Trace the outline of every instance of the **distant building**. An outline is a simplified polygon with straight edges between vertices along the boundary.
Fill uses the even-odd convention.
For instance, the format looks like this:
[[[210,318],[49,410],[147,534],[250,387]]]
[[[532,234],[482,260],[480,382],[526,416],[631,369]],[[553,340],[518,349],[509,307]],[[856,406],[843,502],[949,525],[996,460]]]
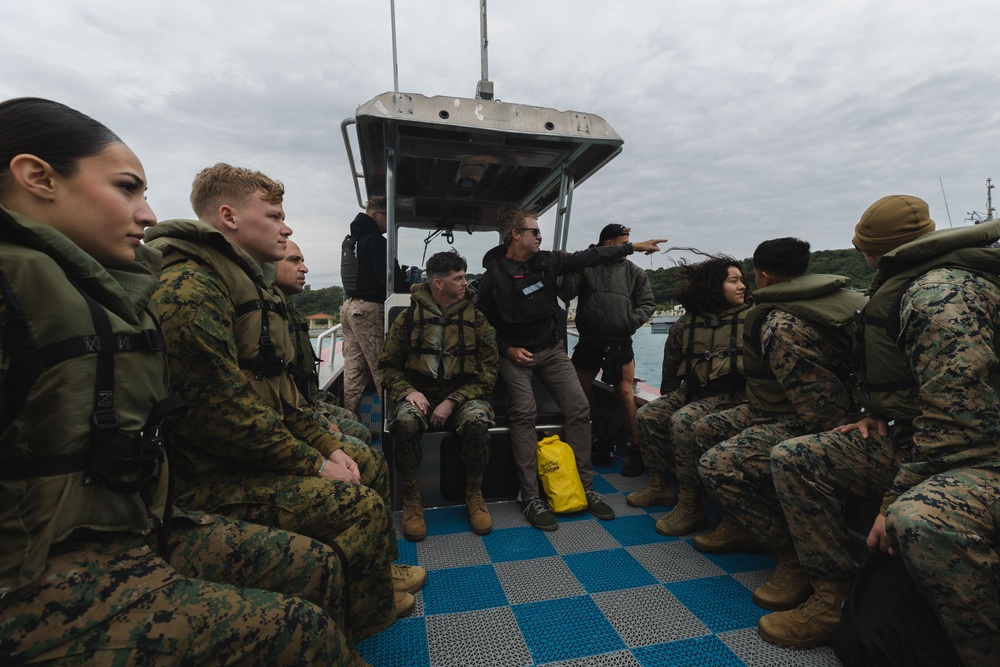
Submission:
[[[323,330],[329,329],[333,327],[335,322],[335,317],[325,313],[317,313],[317,314],[306,316],[306,318],[309,322],[310,329]]]

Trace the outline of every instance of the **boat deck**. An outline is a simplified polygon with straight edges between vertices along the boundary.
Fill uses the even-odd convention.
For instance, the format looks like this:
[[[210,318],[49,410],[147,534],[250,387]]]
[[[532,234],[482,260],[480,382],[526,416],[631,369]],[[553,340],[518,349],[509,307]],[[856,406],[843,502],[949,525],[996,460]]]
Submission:
[[[674,665],[771,667],[784,666],[840,666],[830,647],[801,651],[773,647],[758,637],[755,624],[766,611],[753,604],[750,592],[771,575],[774,559],[764,553],[703,554],[691,547],[690,536],[675,538],[658,535],[652,526],[669,508],[632,509],[625,501],[625,494],[644,485],[646,477],[626,478],[617,473],[625,462],[617,458],[610,466],[597,468],[593,486],[619,514],[613,522],[598,521],[585,512],[561,517],[558,531],[544,533],[529,526],[514,501],[489,504],[495,527],[489,536],[475,536],[468,529],[464,506],[424,510],[429,537],[416,544],[399,537],[400,562],[425,566],[429,576],[412,615],[359,645],[359,651],[374,667],[542,667],[646,667]]]

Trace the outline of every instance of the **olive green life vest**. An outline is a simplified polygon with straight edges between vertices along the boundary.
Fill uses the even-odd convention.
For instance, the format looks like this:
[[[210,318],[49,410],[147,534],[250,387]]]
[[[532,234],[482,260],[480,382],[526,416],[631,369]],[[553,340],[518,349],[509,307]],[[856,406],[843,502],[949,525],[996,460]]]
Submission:
[[[861,315],[864,326],[858,328],[855,352],[858,369],[856,385],[861,403],[873,414],[897,422],[915,419],[920,413],[917,400],[919,386],[909,360],[902,348],[900,316],[902,297],[914,280],[934,269],[947,268],[971,271],[1000,286],[1000,250],[983,246],[996,241],[1000,236],[1000,220],[981,225],[932,232],[895,249],[881,258],[872,288],[874,293]],[[994,377],[991,382],[998,387],[1000,378]]]
[[[405,365],[406,369],[440,381],[460,380],[476,373],[476,315],[473,297],[469,295],[462,301],[452,305],[443,314],[431,296],[428,285],[424,284],[414,290],[406,315],[406,324],[409,335],[410,348]]]
[[[273,262],[262,266],[209,225],[198,221],[170,220],[155,227],[157,238],[149,244],[163,252],[164,273],[185,262],[194,262],[208,267],[222,279],[234,308],[235,322],[235,341],[239,366],[259,396],[272,408],[282,415],[286,413],[286,406],[297,406],[298,391],[290,372],[295,353],[295,346],[286,320],[287,308],[283,298],[273,282],[276,270]]]
[[[136,249],[140,262],[109,272],[56,231],[14,214],[0,214],[0,286],[7,311],[4,350],[10,361],[0,394],[0,547],[0,595],[32,582],[44,568],[50,549],[80,527],[98,531],[144,534],[155,528],[153,517],[162,517],[167,491],[163,445],[159,438],[157,408],[167,397],[167,363],[156,321],[146,306],[156,283],[159,255],[147,248]]]
[[[689,402],[695,391],[720,378],[728,375],[732,383],[733,394],[743,389],[744,379],[742,340],[745,317],[752,305],[747,303],[740,306],[728,309],[719,315],[703,315],[699,313],[690,313],[689,320],[683,328],[681,345],[684,363],[678,367],[677,375],[684,378]]]
[[[744,326],[744,365],[747,378],[746,393],[751,405],[763,411],[786,414],[795,412],[795,408],[764,359],[761,344],[761,330],[764,322],[772,310],[778,309],[803,320],[816,329],[824,340],[832,341],[838,352],[829,360],[830,369],[847,388],[849,383],[850,369],[849,363],[853,329],[856,314],[866,303],[865,297],[848,289],[850,282],[848,278],[834,275],[810,274],[754,291],[755,307],[747,314]]]

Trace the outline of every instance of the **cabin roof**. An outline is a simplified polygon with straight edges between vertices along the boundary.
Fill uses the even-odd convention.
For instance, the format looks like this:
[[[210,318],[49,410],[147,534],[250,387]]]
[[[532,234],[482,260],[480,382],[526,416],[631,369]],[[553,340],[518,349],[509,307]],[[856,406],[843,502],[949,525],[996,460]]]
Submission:
[[[503,214],[512,207],[532,208],[541,213],[558,201],[564,165],[577,186],[620,152],[624,141],[605,119],[593,114],[487,100],[388,92],[382,94],[358,107],[356,117],[360,161],[367,196],[386,195],[390,168],[386,150],[391,150],[395,157],[395,225],[431,229],[496,229]]]

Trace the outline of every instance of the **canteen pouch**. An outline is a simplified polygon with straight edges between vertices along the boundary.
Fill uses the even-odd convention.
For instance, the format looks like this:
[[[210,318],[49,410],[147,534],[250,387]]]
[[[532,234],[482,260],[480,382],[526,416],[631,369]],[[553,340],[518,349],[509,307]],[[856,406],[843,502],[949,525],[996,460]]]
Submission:
[[[538,474],[553,513],[569,513],[587,509],[587,501],[575,461],[575,456],[571,447],[554,434],[545,438],[538,442],[536,453]]]

